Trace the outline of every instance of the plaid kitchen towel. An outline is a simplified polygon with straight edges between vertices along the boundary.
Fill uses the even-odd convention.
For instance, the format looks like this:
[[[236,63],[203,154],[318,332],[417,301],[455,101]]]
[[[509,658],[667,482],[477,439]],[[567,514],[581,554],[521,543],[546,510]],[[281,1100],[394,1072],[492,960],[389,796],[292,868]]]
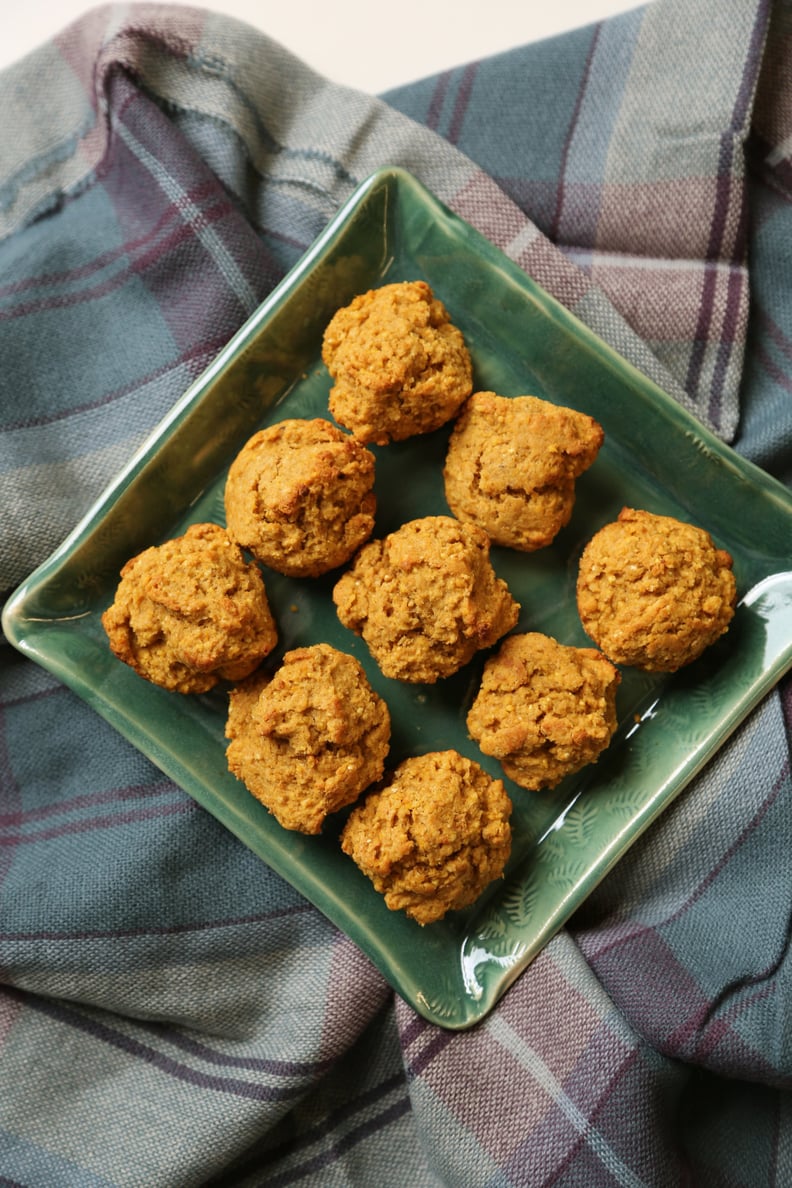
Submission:
[[[792,690],[788,681],[766,698],[695,781],[613,871],[478,1027],[459,1034],[432,1026],[399,999],[356,947],[67,689],[0,641],[0,1186],[178,1188],[195,1185],[562,1186],[786,1185],[792,1182],[792,993],[788,941],[792,888],[789,749]],[[62,540],[163,415],[309,245],[360,180],[382,165],[404,166],[718,434],[784,482],[792,482],[792,5],[761,0],[659,0],[621,17],[415,83],[377,99],[328,83],[262,34],[201,9],[143,4],[97,8],[0,77],[0,589],[9,592]]]

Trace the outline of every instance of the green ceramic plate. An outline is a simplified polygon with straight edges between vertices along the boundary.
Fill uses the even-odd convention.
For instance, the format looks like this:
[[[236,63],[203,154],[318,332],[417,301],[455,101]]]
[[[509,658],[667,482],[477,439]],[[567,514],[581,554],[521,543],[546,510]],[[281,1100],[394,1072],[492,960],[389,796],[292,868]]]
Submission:
[[[418,1012],[446,1028],[465,1028],[480,1020],[622,854],[693,777],[792,660],[792,496],[781,486],[734,454],[539,288],[501,253],[402,171],[382,170],[363,184],[298,265],[184,396],[141,452],[64,544],[16,593],[3,613],[8,639],[72,688],[355,941]],[[169,694],[141,680],[111,656],[98,619],[115,590],[119,568],[134,553],[201,520],[223,521],[222,492],[227,465],[244,442],[259,426],[287,416],[327,415],[329,378],[320,360],[321,333],[333,312],[358,292],[393,280],[428,280],[466,336],[476,365],[476,386],[509,395],[531,393],[591,413],[606,429],[606,442],[594,466],[579,481],[575,515],[552,547],[530,556],[493,549],[493,563],[523,606],[518,630],[539,629],[567,643],[586,644],[573,599],[578,555],[587,539],[626,504],[697,521],[733,554],[741,601],[730,633],[695,664],[670,679],[624,670],[618,705],[621,730],[600,762],[547,794],[532,794],[506,782],[514,803],[514,852],[505,877],[471,909],[424,928],[391,911],[338,846],[339,820],[317,838],[285,832],[226,770],[223,733],[227,698],[223,692],[192,698]],[[337,622],[330,596],[334,578],[294,582],[267,572],[267,588],[282,632],[279,650],[325,640],[358,656],[393,713],[393,763],[408,754],[453,747],[501,774],[467,737],[464,719],[480,674],[481,658],[455,677],[433,686],[404,686],[382,677],[361,642]],[[378,536],[416,516],[447,511],[440,474],[448,431],[377,450]]]

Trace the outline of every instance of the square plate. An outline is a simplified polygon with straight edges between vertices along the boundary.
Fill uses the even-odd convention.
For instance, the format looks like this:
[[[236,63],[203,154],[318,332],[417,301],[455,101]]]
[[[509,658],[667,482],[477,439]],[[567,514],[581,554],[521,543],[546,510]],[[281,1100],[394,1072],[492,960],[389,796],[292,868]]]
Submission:
[[[144,447],[55,554],[17,591],[4,609],[3,624],[10,642],[66,683],[355,941],[422,1016],[446,1028],[465,1029],[481,1019],[623,853],[682,789],[792,662],[792,497],[785,488],[727,448],[405,172],[386,168],[365,181],[298,264],[181,399]],[[283,417],[326,416],[330,381],[320,357],[321,335],[332,314],[357,293],[390,281],[427,280],[465,335],[475,363],[475,386],[508,395],[531,394],[592,414],[605,428],[605,443],[594,466],[579,479],[573,519],[550,547],[532,555],[492,549],[493,564],[523,607],[517,630],[540,630],[570,644],[587,645],[574,602],[577,561],[585,542],[625,504],[687,519],[706,528],[733,557],[740,601],[730,632],[693,665],[670,678],[624,669],[617,705],[621,728],[600,761],[549,792],[530,793],[504,781],[513,801],[514,850],[505,875],[473,907],[424,928],[391,911],[338,845],[342,812],[315,838],[288,832],[226,771],[224,690],[195,698],[170,694],[142,680],[110,654],[99,616],[112,599],[121,565],[135,553],[204,519],[224,523],[223,488],[227,466],[253,431]],[[330,595],[337,574],[313,581],[294,581],[265,570],[268,595],[281,632],[275,660],[288,648],[324,640],[357,656],[392,712],[392,764],[409,754],[456,747],[495,775],[503,773],[467,736],[464,719],[481,673],[482,655],[459,674],[433,686],[409,686],[383,678],[361,641],[338,622]],[[441,481],[448,429],[377,449],[377,536],[416,516],[448,512]]]

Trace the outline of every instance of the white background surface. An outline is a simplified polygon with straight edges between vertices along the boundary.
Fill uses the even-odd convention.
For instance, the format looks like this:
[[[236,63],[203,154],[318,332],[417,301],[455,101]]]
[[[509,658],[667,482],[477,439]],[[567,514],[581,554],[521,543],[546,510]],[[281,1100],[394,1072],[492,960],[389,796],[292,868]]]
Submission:
[[[274,38],[330,79],[376,94],[390,88],[459,65],[639,6],[637,0],[278,0],[210,0],[201,6],[232,15]],[[4,0],[0,14],[0,69],[26,54],[91,7],[90,0]]]

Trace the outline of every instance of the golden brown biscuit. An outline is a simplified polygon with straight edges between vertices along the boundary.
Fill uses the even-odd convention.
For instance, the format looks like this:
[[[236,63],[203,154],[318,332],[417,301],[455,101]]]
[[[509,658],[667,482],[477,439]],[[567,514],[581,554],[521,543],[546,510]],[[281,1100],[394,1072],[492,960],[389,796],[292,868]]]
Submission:
[[[495,656],[486,662],[480,688],[467,717],[467,728],[484,753],[498,759],[507,775],[524,788],[537,789],[555,787],[564,777],[595,761],[609,744],[617,726],[615,699],[620,677],[618,670],[596,649],[565,646],[540,632],[508,636]]]
[[[217,524],[204,523],[191,526],[182,536],[143,551],[124,565],[113,604],[103,613],[102,622],[114,654],[149,681],[180,693],[205,693],[221,680],[237,681],[249,675],[277,644],[277,630],[269,608],[261,573]]]
[[[474,902],[490,882],[501,877],[511,849],[510,813],[512,807],[501,780],[490,777],[479,765],[451,750],[406,759],[352,812],[341,836],[342,847],[383,896],[389,910],[402,910],[421,925],[439,920],[449,911],[463,908]]]
[[[382,775],[390,740],[390,716],[385,702],[373,691],[359,662],[353,657],[323,643],[288,651],[273,678],[257,674],[231,691],[226,729],[228,769],[264,804],[284,828],[310,834],[319,833],[327,815],[356,800],[360,793]]]
[[[373,530],[376,499],[373,490],[376,463],[370,451],[325,419],[287,419],[252,435],[231,464],[225,488],[225,509],[229,536],[264,564],[289,577],[316,577],[347,562]]]
[[[461,332],[451,323],[447,310],[424,281],[388,284],[355,297],[349,305],[337,311],[325,330],[322,357],[335,382],[329,397],[330,412],[360,440],[382,445],[435,430],[453,417],[472,390],[472,363]]]
[[[577,582],[577,604],[583,627],[591,638],[613,662],[652,671],[673,672],[696,659],[726,631],[735,611],[736,587],[730,554],[716,547],[707,531],[672,517],[624,507],[617,520],[605,526],[591,539],[581,557]]]
[[[392,534],[364,545],[350,569],[338,581],[332,593],[340,621],[363,638],[384,675],[407,682],[432,683],[457,671],[480,649],[489,647],[516,624],[520,609],[503,580],[496,577],[489,558],[489,539],[484,531],[446,516],[431,516],[408,521]]]
[[[461,412],[450,438],[444,470],[445,493],[450,509],[461,520],[479,525],[488,533],[493,543],[523,551],[532,551],[548,545],[571,518],[575,497],[575,480],[594,462],[605,435],[601,427],[592,417],[532,396],[503,397],[487,391],[473,393]]]

